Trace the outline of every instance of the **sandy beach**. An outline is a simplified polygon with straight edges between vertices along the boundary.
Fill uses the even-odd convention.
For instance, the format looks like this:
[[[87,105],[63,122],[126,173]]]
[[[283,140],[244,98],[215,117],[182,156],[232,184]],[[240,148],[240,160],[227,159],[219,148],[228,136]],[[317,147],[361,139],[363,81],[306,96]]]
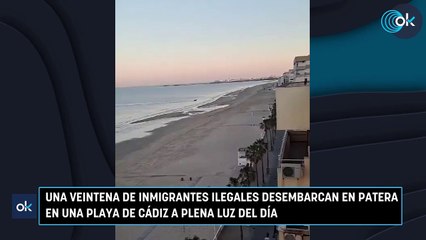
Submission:
[[[206,113],[193,116],[173,122],[164,127],[154,130],[151,135],[143,138],[125,141],[116,144],[116,186],[226,186],[231,176],[237,176],[239,172],[237,165],[237,150],[241,147],[246,147],[262,136],[262,130],[258,127],[263,117],[269,117],[269,105],[273,103],[275,96],[271,89],[272,83],[267,83],[229,94],[208,105],[220,105],[227,105],[229,106]],[[117,227],[116,238],[121,240],[162,239],[181,239],[194,234],[202,238],[211,239],[214,233],[214,228],[213,227]]]

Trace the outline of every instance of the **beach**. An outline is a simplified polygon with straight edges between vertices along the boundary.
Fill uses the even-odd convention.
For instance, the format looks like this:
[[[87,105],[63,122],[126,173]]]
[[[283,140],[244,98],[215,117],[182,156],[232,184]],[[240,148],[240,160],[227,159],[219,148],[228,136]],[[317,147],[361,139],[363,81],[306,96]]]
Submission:
[[[224,186],[228,184],[230,176],[236,177],[240,169],[237,165],[237,149],[251,144],[257,139],[263,137],[263,130],[260,129],[259,125],[263,117],[267,118],[270,114],[269,107],[274,101],[275,95],[272,87],[273,83],[268,83],[233,92],[222,97],[205,107],[218,106],[224,106],[213,111],[192,116],[172,122],[165,126],[154,130],[149,136],[125,141],[116,144],[116,186]],[[208,227],[117,227],[117,239],[125,240],[129,239],[183,239],[189,235],[196,235],[202,238],[212,239],[214,232],[214,226]],[[159,117],[181,116],[183,113],[177,113]]]

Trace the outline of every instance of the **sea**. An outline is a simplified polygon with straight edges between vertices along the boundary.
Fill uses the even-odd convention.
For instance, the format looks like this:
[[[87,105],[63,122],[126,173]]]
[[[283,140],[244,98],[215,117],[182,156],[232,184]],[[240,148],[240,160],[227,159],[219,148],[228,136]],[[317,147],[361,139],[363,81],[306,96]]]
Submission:
[[[136,138],[142,138],[150,135],[153,130],[165,126],[171,122],[186,118],[196,114],[201,114],[221,108],[226,107],[227,105],[203,107],[202,106],[215,101],[221,97],[233,92],[269,82],[271,81],[251,81],[247,82],[238,82],[205,84],[179,85],[133,87],[116,88],[116,116],[115,123],[116,143]],[[162,118],[146,121],[143,120],[166,114],[176,113],[177,112],[187,113],[185,116]]]

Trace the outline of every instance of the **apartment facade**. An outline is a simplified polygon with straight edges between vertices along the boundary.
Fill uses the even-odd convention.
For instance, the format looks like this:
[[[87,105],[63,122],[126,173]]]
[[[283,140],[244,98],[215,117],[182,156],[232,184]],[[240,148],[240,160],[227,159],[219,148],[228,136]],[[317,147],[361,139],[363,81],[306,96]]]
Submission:
[[[290,69],[290,70],[284,73],[283,74],[282,78],[279,80],[278,85],[278,86],[282,86],[289,83],[294,81],[295,77],[295,73],[294,69]]]
[[[309,139],[310,129],[310,90],[309,86],[310,64],[309,55],[307,56],[302,56],[294,58],[294,67],[295,77],[292,81],[285,82],[276,89],[277,130],[285,132],[281,141],[281,145],[277,159],[277,185],[281,187],[306,186],[310,186],[310,143]],[[277,226],[279,240],[310,240],[309,226],[288,226]]]
[[[310,80],[310,55],[305,55],[307,56],[298,56],[294,58],[293,65],[293,69],[289,69],[287,72],[283,73],[283,75],[279,81],[278,82],[278,86],[283,86],[293,82],[309,82]]]
[[[296,57],[295,56],[293,69],[295,70],[295,76],[294,81],[299,82],[310,81],[310,55],[306,55],[308,56],[300,56]]]

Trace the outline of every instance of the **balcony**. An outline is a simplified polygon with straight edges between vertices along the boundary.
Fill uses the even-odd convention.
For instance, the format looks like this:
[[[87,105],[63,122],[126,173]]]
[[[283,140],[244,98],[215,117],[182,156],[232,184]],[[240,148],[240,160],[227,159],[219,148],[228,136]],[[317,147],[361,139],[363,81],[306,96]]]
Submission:
[[[309,186],[309,167],[310,163],[309,154],[309,131],[289,131],[285,131],[280,150],[278,157],[278,165],[279,167],[277,171],[278,179],[278,186]]]
[[[309,135],[308,131],[293,131],[289,130],[285,131],[283,139],[280,150],[279,159],[280,163],[285,162],[302,160],[306,157],[309,157],[309,146],[308,135]]]
[[[296,66],[293,68],[297,71],[308,69],[310,68],[310,65],[303,65],[301,66]]]

